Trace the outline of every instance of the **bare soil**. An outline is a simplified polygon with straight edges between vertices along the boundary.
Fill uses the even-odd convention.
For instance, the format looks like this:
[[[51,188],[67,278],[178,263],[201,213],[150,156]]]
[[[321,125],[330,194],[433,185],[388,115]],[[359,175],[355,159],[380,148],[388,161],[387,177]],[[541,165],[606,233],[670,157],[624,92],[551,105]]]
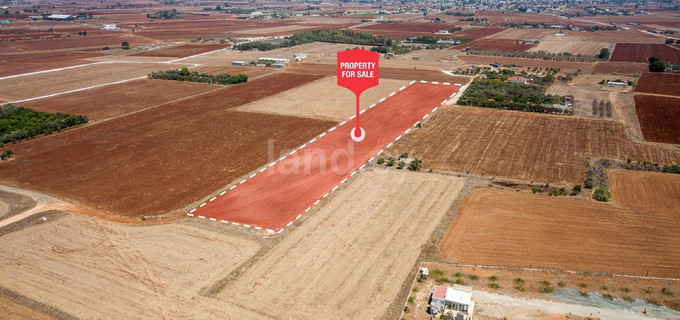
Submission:
[[[650,141],[677,144],[680,144],[680,109],[680,98],[667,96],[645,95],[639,94],[634,96],[636,109],[643,135],[646,141]]]

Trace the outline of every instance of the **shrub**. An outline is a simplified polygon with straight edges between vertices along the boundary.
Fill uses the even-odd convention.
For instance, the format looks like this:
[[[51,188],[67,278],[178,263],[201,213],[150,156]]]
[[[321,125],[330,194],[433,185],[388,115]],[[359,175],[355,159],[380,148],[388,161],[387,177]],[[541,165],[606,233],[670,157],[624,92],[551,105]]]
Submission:
[[[460,272],[456,272],[455,274],[454,272],[454,277],[459,278],[463,276],[464,274]]]
[[[608,294],[603,294],[603,298],[610,300],[613,300],[613,296],[612,295],[607,293]]]
[[[619,289],[623,292],[629,293],[631,291],[630,288],[626,287],[623,287]]]
[[[413,162],[412,160],[408,167],[408,170],[413,171],[418,171],[422,169],[422,161],[416,158],[414,158]]]
[[[524,282],[524,280],[523,279],[518,277],[519,278],[515,278],[514,281],[517,284],[523,284]]]
[[[557,284],[560,288],[564,287],[566,284],[565,282],[561,281],[560,280]]]
[[[397,165],[397,169],[403,169],[405,165],[406,164],[402,161],[399,161]]]
[[[477,275],[473,274],[472,274],[468,276],[470,280],[478,280],[479,278]]]
[[[580,295],[585,297],[589,296],[589,293],[586,291],[579,291],[579,293]]]
[[[127,50],[130,49],[130,46],[128,42],[127,41],[123,41],[121,44],[121,46],[123,50]]]
[[[608,290],[608,287],[605,285],[599,287],[601,288],[599,289],[604,290]]]
[[[634,300],[629,296],[625,295],[621,298],[624,300],[628,302],[633,302]]]
[[[542,193],[543,191],[543,189],[536,187],[532,187],[532,193]]]
[[[12,150],[4,150],[0,155],[0,160],[6,160],[12,157],[14,153]]]
[[[495,281],[499,278],[495,275],[493,275],[488,278],[490,281]]]
[[[495,289],[499,289],[500,287],[497,283],[493,282],[494,283],[490,283],[489,286],[490,288]]]
[[[465,285],[466,284],[464,280],[460,278],[458,278],[455,280],[455,284],[461,285]]]
[[[606,185],[601,185],[594,191],[593,196],[593,197],[596,201],[605,202],[609,202],[611,199],[611,195]]]
[[[385,163],[385,166],[388,167],[394,166],[395,162],[395,159],[393,157],[389,157]]]
[[[551,284],[549,281],[545,280],[544,280],[539,283],[543,286],[550,286]]]
[[[546,286],[539,289],[539,292],[544,294],[549,293],[554,293],[554,288],[552,287]]]
[[[593,179],[589,177],[584,181],[584,187],[590,189],[594,188],[593,187]]]
[[[378,158],[377,160],[377,164],[384,164],[385,160],[384,158]]]
[[[588,288],[588,285],[585,283],[580,283],[579,282],[578,287],[583,288]]]
[[[414,303],[414,298],[410,296],[409,298],[408,296],[408,302],[410,303]]]
[[[517,291],[524,292],[526,290],[524,286],[520,284],[519,284],[514,287]]]
[[[673,292],[668,289],[669,288],[663,287],[661,291],[661,293],[667,296],[673,296]]]
[[[403,153],[397,158],[400,159],[404,159],[408,158],[408,153],[406,152],[407,153]]]
[[[107,46],[104,46],[103,48],[102,46],[102,50],[107,50],[111,49]]]

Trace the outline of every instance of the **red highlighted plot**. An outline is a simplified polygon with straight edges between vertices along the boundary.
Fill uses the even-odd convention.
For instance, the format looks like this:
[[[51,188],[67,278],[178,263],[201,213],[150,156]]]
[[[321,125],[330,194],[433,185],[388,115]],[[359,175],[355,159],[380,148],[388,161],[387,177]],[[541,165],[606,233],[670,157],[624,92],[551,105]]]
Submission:
[[[344,122],[334,130],[317,138],[298,150],[234,187],[191,213],[197,216],[268,229],[281,230],[294,220],[320,201],[388,144],[396,139],[453,94],[459,90],[460,86],[450,85],[415,83],[362,113],[362,127],[371,132],[363,141],[357,143],[352,140],[349,134],[355,124],[351,121]]]

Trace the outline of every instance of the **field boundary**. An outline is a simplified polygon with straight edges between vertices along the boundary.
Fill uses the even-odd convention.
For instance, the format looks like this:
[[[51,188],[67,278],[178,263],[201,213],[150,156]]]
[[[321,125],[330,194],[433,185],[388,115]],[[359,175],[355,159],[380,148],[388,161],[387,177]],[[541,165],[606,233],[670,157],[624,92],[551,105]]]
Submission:
[[[374,160],[376,156],[381,154],[395,142],[399,140],[406,134],[413,129],[410,127],[392,141],[391,141],[352,173],[320,198],[293,219],[288,222],[285,227],[277,231],[271,229],[239,223],[234,221],[220,220],[213,218],[207,218],[201,215],[195,215],[194,212],[221,196],[234,189],[239,185],[244,183],[249,179],[253,178],[258,174],[263,172],[277,163],[296,153],[310,144],[348,122],[354,119],[357,115],[354,115],[349,118],[334,126],[276,160],[258,168],[255,172],[243,178],[238,182],[233,184],[228,188],[222,190],[219,194],[214,196],[191,209],[185,214],[188,216],[228,224],[261,230],[271,234],[282,232],[305,214],[309,213],[313,208],[344,184],[359,171],[363,169],[366,165]],[[437,85],[456,86],[460,87],[458,91],[452,94],[429,112],[422,117],[423,118],[412,125],[414,127],[423,120],[427,119],[431,115],[442,105],[458,94],[463,92],[467,85],[456,83],[430,81],[420,80],[419,83],[429,83]],[[402,91],[418,81],[412,79],[412,81],[366,108],[360,111],[361,114],[368,110],[373,108],[398,92]]]

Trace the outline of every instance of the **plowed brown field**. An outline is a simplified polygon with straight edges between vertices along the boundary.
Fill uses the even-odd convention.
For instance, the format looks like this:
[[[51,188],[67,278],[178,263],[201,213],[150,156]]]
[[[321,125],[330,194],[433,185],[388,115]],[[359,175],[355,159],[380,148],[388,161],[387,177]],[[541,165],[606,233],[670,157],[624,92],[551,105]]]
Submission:
[[[141,79],[129,82],[91,89],[28,102],[21,103],[20,105],[40,111],[87,115],[90,120],[100,120],[123,115],[135,111],[144,109],[191,96],[222,88],[222,86],[196,83],[162,80]]]
[[[613,73],[626,74],[641,74],[648,71],[648,63],[620,62],[607,62],[597,62],[594,66],[592,72],[599,73],[605,73],[609,74]]]
[[[667,95],[680,96],[680,75],[669,73],[646,73],[638,80],[635,92]]]
[[[445,82],[465,84],[471,80],[472,78],[451,76],[439,71],[427,70],[402,69],[398,68],[386,68],[380,67],[380,77],[382,78],[402,80],[419,80]],[[337,75],[336,65],[325,64],[301,63],[292,65],[289,70],[300,73],[320,75]]]
[[[644,138],[649,141],[680,144],[680,98],[648,95],[637,95],[634,97],[636,110]]]
[[[515,43],[515,40],[505,39],[481,39],[459,45],[452,47],[454,49],[460,49],[468,47],[473,51],[478,49],[487,50],[515,51],[525,51],[534,47],[536,45],[530,44],[521,44]]]
[[[648,44],[626,43],[617,43],[609,61],[647,62],[648,58],[653,56],[665,61],[672,63],[680,62],[680,50],[671,47],[663,44]]]
[[[625,138],[623,126],[620,122],[537,114],[533,113],[468,107],[444,107],[437,111],[431,119],[425,123],[422,129],[405,136],[395,144],[390,151],[394,156],[404,152],[423,160],[426,169],[460,172],[469,172],[486,176],[509,178],[525,181],[574,184],[582,182],[585,176],[586,163],[589,157],[605,157],[624,160],[629,159],[662,163],[680,163],[680,150],[670,147],[650,146],[629,141]]]
[[[98,210],[120,216],[135,217],[165,213],[182,208],[268,162],[268,141],[272,139],[275,154],[301,144],[334,125],[332,122],[266,114],[230,111],[234,107],[281,92],[316,79],[318,76],[281,73],[225,88],[158,108],[143,111],[94,125],[19,143],[12,146],[16,156],[15,160],[0,164],[0,181],[69,198]]]
[[[106,35],[108,36],[79,37],[59,38],[55,39],[39,40],[16,42],[8,42],[0,43],[0,47],[11,46],[28,51],[59,50],[63,49],[86,48],[95,48],[105,46],[120,46],[123,41],[128,41],[131,45],[154,42],[151,40],[143,37],[123,35]]]
[[[680,227],[676,222],[680,217],[680,212],[676,210],[638,210],[613,204],[515,192],[507,190],[482,189],[473,192],[466,198],[440,247],[441,253],[447,260],[458,263],[565,270],[678,278],[680,274],[680,243],[677,238]],[[665,188],[680,184],[680,176],[674,176],[666,180],[671,184],[662,186],[646,184],[644,191],[648,193],[659,192],[661,197],[679,197],[677,187],[669,192]],[[615,187],[626,188],[634,186],[634,180],[619,177]],[[616,202],[619,194],[616,190],[613,197]],[[644,200],[656,200],[651,197]]]

